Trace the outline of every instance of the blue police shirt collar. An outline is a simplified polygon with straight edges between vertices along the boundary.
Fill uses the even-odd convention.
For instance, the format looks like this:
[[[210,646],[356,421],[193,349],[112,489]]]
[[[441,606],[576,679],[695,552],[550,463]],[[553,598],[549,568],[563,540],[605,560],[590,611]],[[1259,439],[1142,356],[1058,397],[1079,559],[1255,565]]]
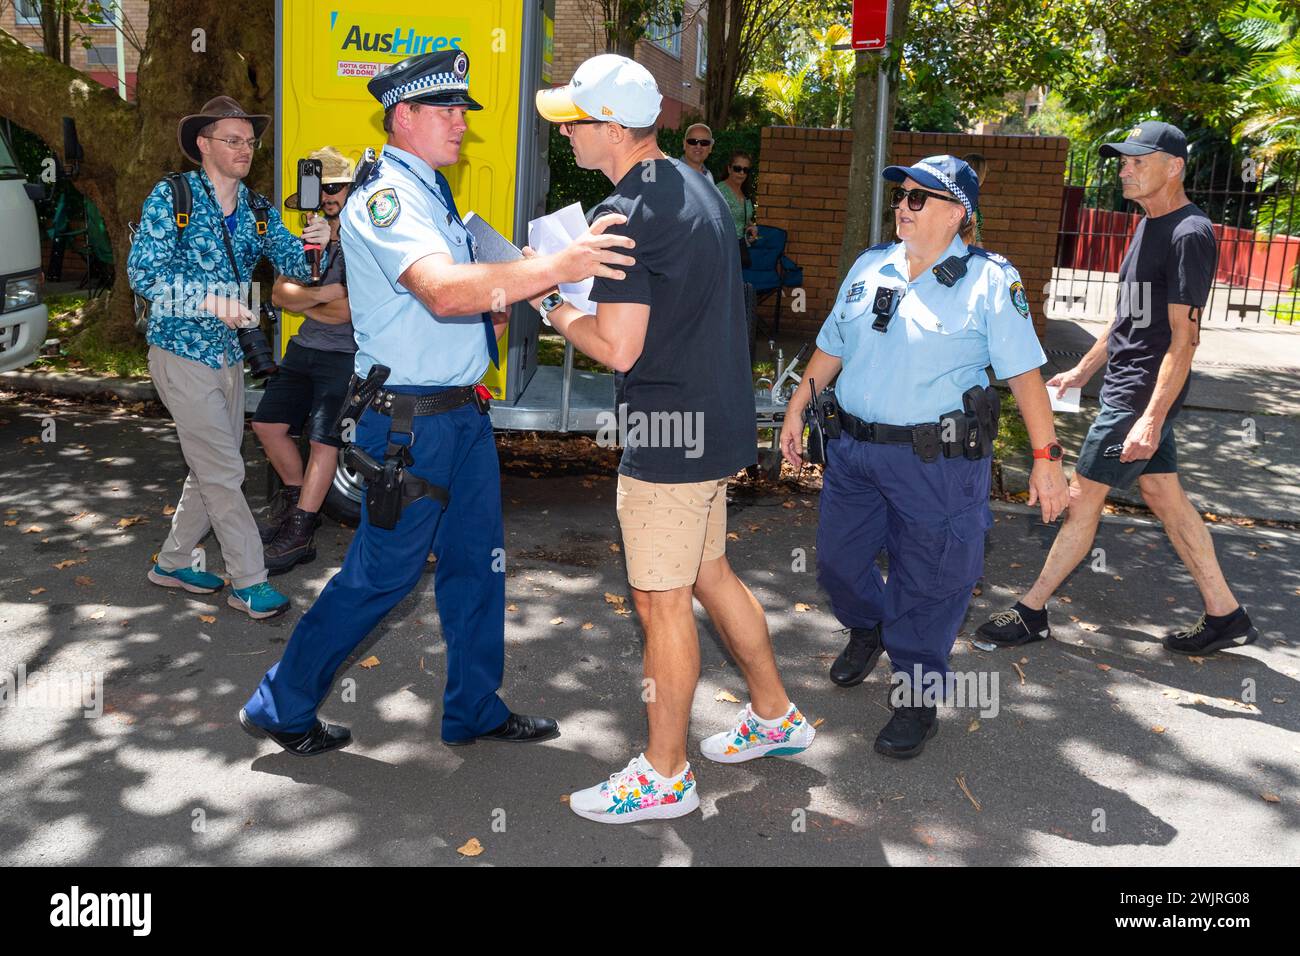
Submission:
[[[882,267],[882,271],[887,268],[904,281],[909,283],[909,272],[906,261],[906,243],[899,241],[889,251],[888,257]],[[969,249],[959,235],[955,235],[949,245],[939,256],[935,263],[936,266],[952,256],[964,256]],[[915,281],[919,281],[927,275],[932,275],[932,271],[928,270],[923,275],[918,277]]]
[[[437,188],[438,177],[435,169],[418,156],[394,146],[390,143],[383,146],[382,154],[387,155],[391,154],[406,162],[415,173],[423,178],[430,187]]]

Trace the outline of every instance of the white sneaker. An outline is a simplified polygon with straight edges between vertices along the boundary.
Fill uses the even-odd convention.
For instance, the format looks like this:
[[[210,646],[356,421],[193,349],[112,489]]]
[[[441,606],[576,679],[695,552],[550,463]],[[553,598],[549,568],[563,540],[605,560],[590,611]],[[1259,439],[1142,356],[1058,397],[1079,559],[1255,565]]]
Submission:
[[[683,816],[697,809],[699,804],[696,780],[688,763],[680,775],[670,778],[660,776],[641,753],[622,770],[610,776],[606,782],[570,794],[569,805],[573,812],[586,819],[602,823],[619,824],[655,819],[668,819]]]
[[[816,734],[811,724],[793,703],[783,717],[775,721],[763,721],[754,714],[751,704],[747,704],[738,715],[736,725],[731,730],[718,733],[701,741],[700,748],[705,757],[717,762],[737,763],[765,756],[789,756],[804,752],[811,744]]]

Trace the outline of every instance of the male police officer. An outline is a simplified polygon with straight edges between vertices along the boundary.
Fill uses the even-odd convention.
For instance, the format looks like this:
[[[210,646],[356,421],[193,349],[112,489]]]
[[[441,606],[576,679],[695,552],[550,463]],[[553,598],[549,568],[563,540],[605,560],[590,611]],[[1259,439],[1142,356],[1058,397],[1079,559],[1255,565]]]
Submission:
[[[916,757],[937,730],[937,702],[946,698],[951,676],[948,658],[983,565],[984,534],[992,522],[988,504],[996,407],[985,369],[1008,381],[1036,450],[1028,503],[1040,501],[1043,520],[1054,521],[1068,501],[1049,401],[1037,368],[1046,360],[1034,332],[1024,288],[1016,269],[1003,257],[968,246],[978,206],[979,181],[971,167],[955,157],[942,155],[884,169],[884,178],[899,184],[891,193],[898,243],[878,245],[864,252],[846,275],[803,378],[821,388],[837,377],[840,435],[828,443],[817,539],[819,578],[841,623],[851,630],[849,645],[831,669],[831,680],[845,687],[863,681],[883,648],[888,651],[898,686],[890,696],[894,716],[876,737],[875,751],[894,758]],[[782,452],[799,467],[800,415],[812,396],[806,385],[790,401],[781,436]],[[882,547],[889,553],[889,577],[885,582],[874,561]]]
[[[504,661],[504,555],[498,463],[481,379],[495,353],[506,316],[487,311],[590,276],[623,277],[614,266],[635,262],[612,248],[632,246],[628,238],[600,233],[624,217],[607,216],[561,253],[513,263],[475,263],[472,242],[458,214],[449,185],[437,168],[456,164],[467,128],[465,111],[482,109],[468,94],[468,56],[456,50],[412,56],[375,75],[367,87],[383,106],[388,140],[377,168],[357,186],[343,213],[342,237],[348,260],[350,302],[357,346],[356,376],[369,376],[366,409],[355,427],[355,444],[382,469],[369,483],[367,506],[341,571],[331,579],[239,716],[244,729],[298,755],[319,754],[348,744],[350,731],[318,719],[315,712],[329,690],[336,668],[418,581],[431,548],[436,558],[435,595],[448,651],[441,739],[451,746],[480,738],[524,743],[549,739],[559,734],[555,720],[514,714],[498,696]],[[385,382],[370,374],[376,367],[389,369]]]

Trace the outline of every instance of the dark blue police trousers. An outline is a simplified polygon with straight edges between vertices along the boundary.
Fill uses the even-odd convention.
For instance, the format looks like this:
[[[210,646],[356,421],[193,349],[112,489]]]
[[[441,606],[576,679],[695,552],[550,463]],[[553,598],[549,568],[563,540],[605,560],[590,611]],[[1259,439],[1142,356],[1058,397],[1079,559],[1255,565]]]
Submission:
[[[425,498],[406,506],[394,530],[372,527],[365,510],[341,568],[296,627],[281,660],[269,670],[245,707],[250,720],[263,728],[286,733],[304,732],[314,726],[316,711],[329,692],[337,669],[370,632],[420,581],[431,549],[436,558],[434,592],[447,650],[447,673],[441,733],[443,740],[462,740],[499,727],[510,713],[497,694],[503,677],[505,592],[504,543],[498,458],[490,419],[472,403],[452,412],[413,418],[412,473],[450,491],[450,501],[444,513],[441,503]],[[377,460],[383,459],[391,418],[367,408],[356,427],[356,443]],[[440,388],[395,386],[389,390],[410,394],[432,394]]]
[[[949,671],[948,657],[982,571],[985,533],[992,523],[988,502],[991,477],[991,461],[941,457],[927,464],[907,445],[867,443],[842,435],[828,444],[817,537],[818,581],[829,595],[833,611],[842,625],[853,629],[882,625],[882,642],[894,670],[912,678],[919,664],[923,681],[941,680]],[[888,552],[888,580],[884,579],[875,561],[882,548]]]

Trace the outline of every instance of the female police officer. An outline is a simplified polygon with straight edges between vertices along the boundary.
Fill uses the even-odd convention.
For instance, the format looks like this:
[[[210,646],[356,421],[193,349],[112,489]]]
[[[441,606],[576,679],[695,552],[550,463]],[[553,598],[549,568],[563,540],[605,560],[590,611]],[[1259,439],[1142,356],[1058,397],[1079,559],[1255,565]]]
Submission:
[[[828,442],[818,535],[818,577],[840,622],[850,630],[850,643],[831,669],[832,681],[847,687],[866,678],[884,645],[894,670],[893,715],[876,739],[875,750],[891,757],[915,757],[937,730],[937,703],[950,679],[948,656],[983,564],[983,538],[992,521],[988,505],[996,399],[984,371],[988,366],[1011,386],[1036,451],[1028,503],[1040,503],[1043,519],[1050,522],[1065,508],[1067,496],[1048,398],[1037,369],[1046,359],[1035,335],[1020,275],[1004,258],[967,245],[959,233],[971,225],[978,202],[979,180],[966,162],[944,155],[884,170],[885,179],[901,184],[890,197],[899,241],[868,248],[848,271],[803,379],[822,389],[837,378],[840,436]],[[780,441],[785,458],[801,466],[802,411],[812,396],[806,384],[789,404]],[[887,583],[874,563],[883,546],[890,557]]]

